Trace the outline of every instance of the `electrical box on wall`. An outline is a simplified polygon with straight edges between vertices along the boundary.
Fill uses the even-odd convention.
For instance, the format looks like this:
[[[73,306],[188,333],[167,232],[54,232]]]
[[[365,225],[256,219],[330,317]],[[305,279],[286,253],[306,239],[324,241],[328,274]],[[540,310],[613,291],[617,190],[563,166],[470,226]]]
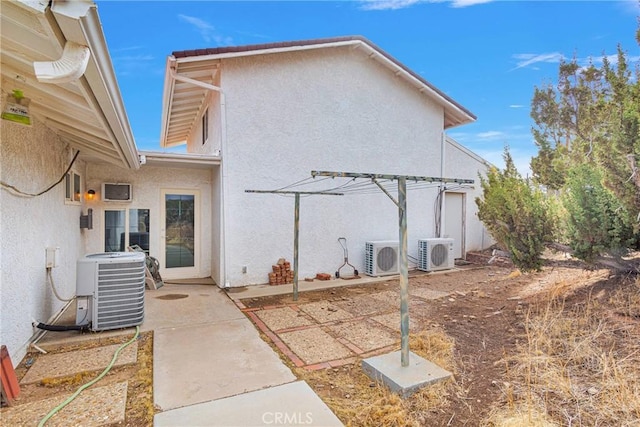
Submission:
[[[46,268],[52,268],[57,267],[57,252],[59,248],[57,247],[47,247],[46,250]]]

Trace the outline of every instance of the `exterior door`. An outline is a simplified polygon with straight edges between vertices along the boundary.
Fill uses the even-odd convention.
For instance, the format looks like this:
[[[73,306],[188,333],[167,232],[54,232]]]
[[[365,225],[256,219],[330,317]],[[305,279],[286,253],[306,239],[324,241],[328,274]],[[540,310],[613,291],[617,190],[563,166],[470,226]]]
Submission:
[[[443,237],[454,238],[454,258],[456,259],[465,258],[465,201],[466,197],[464,193],[455,193],[447,192],[445,195],[445,210],[444,233]]]
[[[169,279],[191,278],[198,277],[199,269],[199,219],[200,215],[199,208],[199,192],[195,190],[180,190],[164,189],[161,194],[163,205],[161,223],[161,275]]]

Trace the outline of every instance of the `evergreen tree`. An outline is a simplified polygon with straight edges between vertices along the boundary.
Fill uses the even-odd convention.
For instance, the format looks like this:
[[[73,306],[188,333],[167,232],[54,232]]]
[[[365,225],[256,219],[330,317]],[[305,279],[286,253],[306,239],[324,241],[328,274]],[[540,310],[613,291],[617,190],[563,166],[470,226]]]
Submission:
[[[501,171],[497,169],[490,170],[486,178],[481,176],[480,180],[483,193],[482,197],[475,198],[479,210],[478,215],[500,247],[510,252],[514,265],[524,271],[540,270],[542,264],[541,255],[545,248],[545,243],[551,238],[552,230],[552,223],[544,196],[540,191],[533,188],[521,177],[516,168],[508,149],[504,149],[505,170]]]

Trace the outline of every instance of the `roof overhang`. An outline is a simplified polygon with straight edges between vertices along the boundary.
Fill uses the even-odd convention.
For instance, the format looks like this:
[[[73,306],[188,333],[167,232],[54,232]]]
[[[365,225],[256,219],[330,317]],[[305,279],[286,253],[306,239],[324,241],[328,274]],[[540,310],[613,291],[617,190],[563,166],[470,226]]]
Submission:
[[[220,165],[221,161],[220,156],[216,156],[200,154],[182,153],[174,153],[147,151],[141,151],[139,152],[142,164],[147,166],[158,167],[209,169],[212,169]]]
[[[29,109],[31,114],[42,122],[73,147],[79,150],[82,159],[104,161],[128,168],[138,169],[140,164],[136,147],[119,89],[95,4],[91,1],[82,0],[70,1],[20,0],[16,1],[3,1],[0,7],[1,21],[1,72],[3,97],[14,89],[21,89],[25,97],[30,99]]]
[[[444,108],[444,128],[446,129],[475,121],[476,116],[417,74],[409,69],[390,55],[363,37],[355,36],[337,38],[309,40],[248,46],[230,47],[174,52],[167,60],[165,74],[161,143],[161,147],[170,147],[185,144],[196,124],[198,117],[197,113],[201,110],[208,90],[203,86],[177,81],[176,75],[207,84],[212,84],[221,59],[229,58],[271,54],[307,50],[345,47],[349,46],[355,49],[362,49],[370,58],[379,62],[391,70],[396,76],[404,79],[417,90],[433,100]]]

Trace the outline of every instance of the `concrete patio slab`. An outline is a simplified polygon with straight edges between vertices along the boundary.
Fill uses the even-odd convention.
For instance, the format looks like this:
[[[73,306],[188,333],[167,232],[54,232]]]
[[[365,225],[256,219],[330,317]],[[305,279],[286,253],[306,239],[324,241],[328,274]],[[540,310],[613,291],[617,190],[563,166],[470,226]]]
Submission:
[[[220,322],[161,329],[156,330],[154,334],[154,398],[156,405],[165,410],[191,405],[295,381],[295,376],[282,362],[277,355],[260,337],[253,325],[233,306],[235,310],[242,315],[241,319],[235,319]],[[214,310],[218,307],[217,303],[209,309]]]
[[[292,383],[218,400],[155,414],[154,427],[193,426],[215,426],[238,427],[267,425],[290,426],[321,426],[325,427],[344,426],[341,422],[303,380]]]
[[[328,301],[318,301],[316,302],[304,304],[299,306],[301,310],[308,314],[318,322],[323,323],[339,320],[349,319],[354,316]]]
[[[347,300],[335,302],[336,304],[348,312],[356,316],[364,316],[376,313],[377,314],[391,311],[395,309],[397,304],[393,301],[386,301],[378,299],[365,295],[357,296]]]
[[[400,277],[396,276],[372,277],[365,276],[358,279],[352,279],[348,280],[342,279],[335,279],[326,281],[318,280],[311,282],[307,282],[303,280],[299,280],[298,287],[299,292],[329,289],[339,287],[360,285],[372,283],[378,283],[386,281],[391,281]],[[276,295],[293,294],[293,284],[286,284],[277,286],[265,285],[255,285],[238,288],[231,288],[227,290],[230,298],[237,300],[262,297]]]
[[[399,308],[396,312],[388,313],[372,317],[371,319],[385,326],[393,331],[398,334],[400,334],[400,325],[401,317]],[[409,328],[410,332],[415,332],[416,323],[413,317],[410,317],[409,322]]]
[[[423,387],[441,380],[449,378],[452,374],[444,369],[425,359],[412,352],[409,352],[409,366],[402,368],[401,361],[401,351],[396,351],[362,360],[362,368],[369,377],[384,384],[392,391],[399,394],[404,397],[408,397]]]
[[[328,327],[337,336],[343,337],[356,346],[366,352],[382,348],[394,344],[399,340],[399,336],[396,338],[393,333],[375,322],[365,320],[346,322]]]
[[[216,286],[189,284],[166,284],[158,290],[145,290],[145,316],[139,331],[144,332],[163,328],[167,328],[237,319],[241,319],[245,317],[228,297],[225,292]],[[117,336],[135,334],[135,328],[120,329],[82,333],[76,331],[48,332],[38,341],[38,345],[45,350],[53,349],[61,345],[99,339],[107,339]],[[55,325],[75,325],[76,307],[75,301],[70,304]],[[187,297],[174,298],[178,295]]]
[[[46,424],[48,427],[89,426],[116,425],[124,422],[127,392],[127,382],[120,382],[104,386],[90,388],[81,393],[70,403],[50,418]],[[4,426],[36,426],[48,413],[70,397],[72,393],[14,406],[3,410],[0,424]]]
[[[30,369],[29,369],[20,382],[22,384],[32,383],[47,378],[56,378],[63,377],[81,372],[104,370],[112,360],[115,353],[122,344],[113,345],[63,353],[40,355]],[[138,343],[134,342],[121,350],[113,366],[115,367],[137,362],[137,355]]]
[[[279,334],[280,339],[299,357],[307,364],[311,364],[348,357],[353,355],[351,351],[337,341],[327,333],[320,328],[311,328],[297,331],[283,333]]]
[[[145,295],[145,319],[141,327],[142,331],[177,327],[245,318],[244,314],[238,310],[234,303],[229,299],[224,291],[215,286],[183,284],[166,284],[162,288],[152,291],[147,291]],[[166,299],[169,295],[187,294],[188,298],[174,299]]]
[[[290,328],[313,325],[313,321],[307,318],[304,314],[289,307],[282,307],[280,308],[256,311],[255,314],[273,331]]]

